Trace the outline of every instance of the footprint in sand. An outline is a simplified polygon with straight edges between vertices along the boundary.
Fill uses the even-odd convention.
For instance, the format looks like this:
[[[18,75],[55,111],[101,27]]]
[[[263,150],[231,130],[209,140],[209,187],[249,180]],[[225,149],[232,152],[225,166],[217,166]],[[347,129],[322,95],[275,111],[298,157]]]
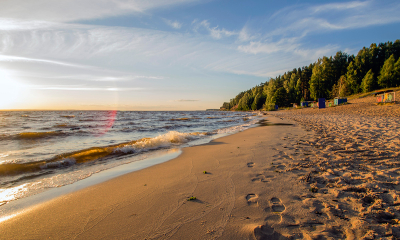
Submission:
[[[271,208],[273,212],[279,213],[283,212],[286,208],[285,207],[279,198],[273,197],[274,198],[270,198],[272,199],[270,200],[272,204]]]
[[[258,204],[257,200],[258,198],[259,197],[255,194],[248,194],[246,197],[246,198],[248,205]]]
[[[253,182],[261,182],[266,183],[270,181],[268,180],[275,177],[273,176],[271,176],[262,174],[258,174],[253,178],[250,180]]]
[[[274,213],[273,215],[268,216],[265,220],[268,224],[272,225],[278,223],[279,223],[282,221],[282,217],[281,213],[286,209],[279,198],[274,197],[270,199],[271,204],[272,205],[264,210],[268,212],[270,211]]]
[[[249,162],[248,164],[247,162],[247,166],[250,168],[251,168],[255,165],[254,164],[253,162]]]
[[[275,240],[288,239],[277,232],[273,230],[275,229],[267,225],[262,225],[257,227],[254,230],[254,237],[258,240]]]

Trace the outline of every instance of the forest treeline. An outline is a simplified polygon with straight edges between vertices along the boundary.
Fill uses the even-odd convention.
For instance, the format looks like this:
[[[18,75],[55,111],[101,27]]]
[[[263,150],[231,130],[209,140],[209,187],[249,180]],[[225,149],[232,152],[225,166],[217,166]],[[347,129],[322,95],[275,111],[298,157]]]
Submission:
[[[316,100],[322,98],[330,99],[338,96],[343,97],[356,93],[367,92],[382,88],[395,87],[400,85],[400,41],[399,39],[394,42],[389,42],[377,44],[371,44],[369,48],[363,47],[356,56],[339,51],[335,56],[323,57],[308,66],[304,66],[285,73],[269,80],[246,91],[240,93],[228,102],[223,102],[222,110],[238,110],[242,111],[263,109],[268,110],[273,110],[275,105],[282,107],[292,106],[293,102],[298,104],[302,101],[307,101]]]

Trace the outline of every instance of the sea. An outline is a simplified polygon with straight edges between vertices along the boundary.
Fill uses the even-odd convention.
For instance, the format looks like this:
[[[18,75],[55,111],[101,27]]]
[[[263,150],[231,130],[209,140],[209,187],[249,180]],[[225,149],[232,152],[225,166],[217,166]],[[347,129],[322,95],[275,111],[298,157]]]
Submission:
[[[72,184],[113,168],[123,168],[134,162],[146,163],[152,156],[166,154],[172,150],[206,143],[214,139],[234,133],[255,126],[261,117],[261,113],[246,112],[199,111],[0,111],[0,208],[8,203],[56,188]]]

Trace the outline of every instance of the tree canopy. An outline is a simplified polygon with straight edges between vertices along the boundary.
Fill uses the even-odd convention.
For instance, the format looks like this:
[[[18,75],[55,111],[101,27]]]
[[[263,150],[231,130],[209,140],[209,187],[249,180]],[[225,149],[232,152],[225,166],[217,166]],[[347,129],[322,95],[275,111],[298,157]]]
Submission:
[[[274,109],[276,104],[280,107],[287,107],[294,103],[298,104],[302,101],[316,100],[319,98],[332,98],[340,96],[342,97],[357,93],[370,91],[381,88],[400,86],[400,39],[393,42],[389,42],[377,44],[373,43],[369,48],[363,47],[356,56],[339,51],[333,56],[320,58],[315,62],[303,67],[295,68],[250,89],[239,94],[228,102],[223,103],[221,109],[226,110],[257,110],[261,109],[270,110]]]

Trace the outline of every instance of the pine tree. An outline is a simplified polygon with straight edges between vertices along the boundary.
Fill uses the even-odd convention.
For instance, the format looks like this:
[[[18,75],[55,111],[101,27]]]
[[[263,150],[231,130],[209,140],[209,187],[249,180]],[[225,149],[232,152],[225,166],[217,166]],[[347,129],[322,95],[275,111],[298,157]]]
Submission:
[[[354,62],[350,62],[350,63],[347,69],[348,70],[346,76],[346,83],[347,89],[349,93],[350,94],[354,93],[358,93],[359,91],[358,79],[357,68]]]
[[[395,75],[394,77],[395,81],[394,79],[394,84],[395,86],[399,86],[400,84],[400,56],[399,58],[395,64],[394,67],[394,71]]]
[[[370,69],[364,77],[362,81],[361,87],[364,93],[372,91],[374,87],[374,75],[372,71],[372,69]]]
[[[380,87],[386,88],[390,87],[395,86],[396,79],[395,64],[395,59],[393,55],[393,53],[384,63],[380,71],[380,76],[378,76],[378,83]]]
[[[322,97],[323,93],[323,89],[324,81],[323,76],[322,61],[320,58],[313,69],[312,74],[310,81],[310,97],[316,100],[321,97]]]

